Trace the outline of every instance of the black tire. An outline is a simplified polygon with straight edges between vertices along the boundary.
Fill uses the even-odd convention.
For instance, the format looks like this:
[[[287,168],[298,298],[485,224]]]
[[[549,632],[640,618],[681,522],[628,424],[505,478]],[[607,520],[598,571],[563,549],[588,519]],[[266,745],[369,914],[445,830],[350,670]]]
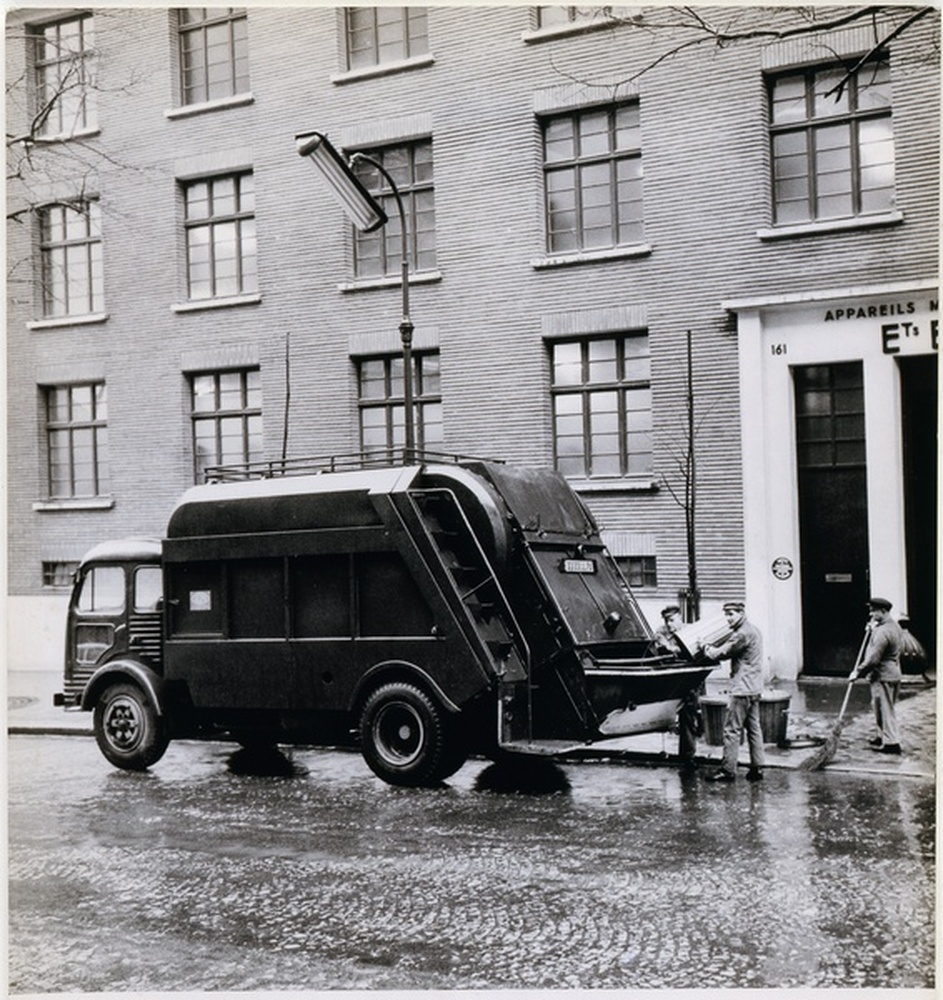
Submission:
[[[392,785],[415,787],[435,785],[459,769],[465,759],[465,753],[459,753],[446,712],[431,698],[416,686],[403,682],[390,682],[376,689],[367,699],[360,720],[361,751],[368,766],[378,777]]]
[[[132,683],[118,683],[107,688],[97,702],[94,711],[94,730],[99,749],[109,762],[120,769],[132,771],[144,771],[164,755],[169,743],[168,728],[164,719],[158,713],[156,707],[140,687]]]

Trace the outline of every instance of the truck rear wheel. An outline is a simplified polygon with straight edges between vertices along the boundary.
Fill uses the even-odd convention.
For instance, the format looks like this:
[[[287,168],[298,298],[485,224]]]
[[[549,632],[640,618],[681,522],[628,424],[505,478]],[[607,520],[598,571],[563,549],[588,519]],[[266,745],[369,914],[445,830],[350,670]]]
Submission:
[[[99,748],[107,760],[118,768],[133,771],[143,771],[159,760],[165,752],[169,743],[169,735],[165,722],[148,696],[137,685],[130,683],[118,683],[107,688],[97,702],[94,711],[94,731]]]
[[[365,704],[360,723],[361,749],[367,764],[376,775],[390,784],[416,787],[436,784],[459,769],[467,756],[457,744],[446,713],[434,700],[416,686],[403,682],[393,682],[381,686],[370,695]]]

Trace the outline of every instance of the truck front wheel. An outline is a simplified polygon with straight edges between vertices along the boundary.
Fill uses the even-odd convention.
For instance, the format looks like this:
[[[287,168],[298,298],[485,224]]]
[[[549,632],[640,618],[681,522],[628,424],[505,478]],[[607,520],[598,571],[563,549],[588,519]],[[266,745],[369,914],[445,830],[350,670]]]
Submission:
[[[94,731],[99,748],[107,760],[116,767],[132,771],[143,771],[159,760],[167,749],[169,736],[165,720],[160,716],[151,700],[136,684],[118,683],[107,688],[97,702],[94,711]]]
[[[411,684],[400,682],[383,684],[370,695],[365,704],[360,721],[361,749],[367,764],[376,775],[390,784],[416,787],[436,784],[457,770],[465,758],[455,743],[456,736],[444,710],[423,691]]]

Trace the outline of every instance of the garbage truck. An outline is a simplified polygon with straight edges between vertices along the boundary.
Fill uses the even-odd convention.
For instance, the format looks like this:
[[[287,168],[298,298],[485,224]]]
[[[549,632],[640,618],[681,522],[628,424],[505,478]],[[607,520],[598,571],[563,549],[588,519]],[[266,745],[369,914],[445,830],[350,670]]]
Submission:
[[[173,508],[163,539],[131,538],[100,543],[88,552],[77,569],[68,611],[63,689],[53,700],[66,709],[92,712],[95,737],[105,759],[122,770],[145,770],[158,762],[172,739],[216,738],[251,746],[356,744],[370,769],[390,785],[421,786],[439,783],[457,771],[472,753],[495,759],[504,754],[559,755],[609,738],[670,729],[684,695],[699,686],[711,668],[657,651],[650,628],[586,506],[556,470],[475,459],[433,460],[385,466],[297,463],[215,470],[211,481],[190,488]]]

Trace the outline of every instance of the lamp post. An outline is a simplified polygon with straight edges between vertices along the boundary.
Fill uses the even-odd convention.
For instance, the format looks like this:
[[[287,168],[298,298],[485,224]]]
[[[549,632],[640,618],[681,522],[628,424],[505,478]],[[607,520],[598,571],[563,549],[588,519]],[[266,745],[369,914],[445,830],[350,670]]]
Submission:
[[[352,163],[358,160],[368,163],[380,172],[390,185],[396,202],[401,224],[401,257],[402,319],[399,325],[404,367],[405,462],[413,461],[415,451],[415,438],[413,414],[412,353],[413,324],[410,319],[409,300],[409,262],[406,220],[402,198],[397,186],[387,170],[378,162],[365,154],[357,152],[347,161],[333,146],[324,134],[312,132],[295,136],[298,154],[311,160],[355,226],[363,232],[368,233],[380,228],[389,220],[383,209],[356,176],[351,168]]]

